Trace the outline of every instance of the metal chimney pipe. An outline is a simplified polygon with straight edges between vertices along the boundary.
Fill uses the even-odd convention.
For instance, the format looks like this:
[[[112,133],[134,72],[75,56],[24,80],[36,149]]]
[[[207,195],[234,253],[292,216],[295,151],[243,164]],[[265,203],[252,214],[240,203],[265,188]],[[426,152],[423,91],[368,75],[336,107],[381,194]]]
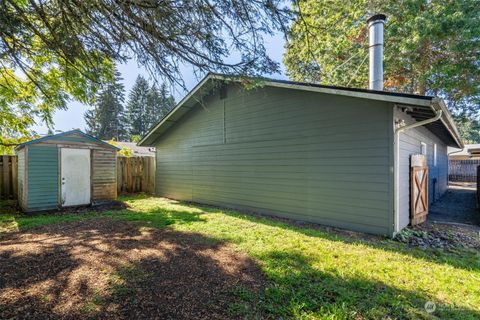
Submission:
[[[369,32],[369,89],[383,91],[383,58],[384,36],[384,25],[386,20],[386,16],[382,14],[376,14],[371,17],[367,20]]]

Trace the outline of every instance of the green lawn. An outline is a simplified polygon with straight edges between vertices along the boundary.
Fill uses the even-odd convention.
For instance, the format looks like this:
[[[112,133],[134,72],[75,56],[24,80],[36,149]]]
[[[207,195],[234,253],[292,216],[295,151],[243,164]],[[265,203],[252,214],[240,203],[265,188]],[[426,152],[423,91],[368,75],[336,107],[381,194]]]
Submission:
[[[245,304],[231,306],[231,312],[248,317],[253,317],[249,310],[250,300],[260,301],[261,314],[271,318],[330,319],[480,319],[480,253],[472,250],[462,249],[453,252],[413,249],[392,240],[374,238],[367,240],[291,225],[267,218],[261,218],[230,211],[182,203],[160,198],[140,196],[122,199],[131,207],[127,210],[77,215],[37,216],[29,217],[6,213],[0,214],[0,233],[26,229],[40,225],[105,216],[132,221],[144,226],[199,233],[214,241],[228,242],[254,259],[268,279],[268,286],[260,296],[238,291]],[[429,315],[423,307],[428,300],[436,304],[436,311]]]

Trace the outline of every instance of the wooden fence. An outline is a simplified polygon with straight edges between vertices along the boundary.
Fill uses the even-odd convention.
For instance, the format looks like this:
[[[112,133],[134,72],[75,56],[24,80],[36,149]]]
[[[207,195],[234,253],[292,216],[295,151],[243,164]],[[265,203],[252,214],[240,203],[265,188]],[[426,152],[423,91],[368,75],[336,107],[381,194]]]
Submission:
[[[155,189],[155,157],[117,157],[117,190],[118,194],[143,192],[148,193],[154,193]]]
[[[17,156],[12,156],[4,155],[0,157],[0,199],[17,199]]]
[[[480,160],[449,160],[449,181],[470,182],[477,182],[477,168],[480,164]]]
[[[477,208],[480,209],[480,165],[478,166],[477,167],[477,191],[476,189],[477,195]]]
[[[143,192],[148,193],[154,193],[155,189],[155,157],[117,157],[117,190],[118,194]],[[17,156],[0,156],[0,199],[17,199]]]

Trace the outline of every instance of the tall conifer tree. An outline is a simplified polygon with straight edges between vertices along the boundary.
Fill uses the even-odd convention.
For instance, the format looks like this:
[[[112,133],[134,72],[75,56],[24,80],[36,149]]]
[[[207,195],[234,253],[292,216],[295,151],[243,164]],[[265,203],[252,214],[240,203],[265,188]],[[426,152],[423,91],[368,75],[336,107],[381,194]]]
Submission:
[[[146,127],[148,131],[151,128],[161,119],[169,112],[173,109],[175,105],[175,101],[173,97],[169,92],[167,88],[166,84],[163,83],[159,88],[155,85],[152,86],[149,91],[147,96],[146,115]]]
[[[126,118],[128,125],[128,129],[130,137],[134,135],[143,136],[146,132],[148,130],[147,125],[146,112],[149,89],[149,85],[147,81],[143,76],[139,75],[136,80],[130,92],[126,109]]]
[[[126,138],[127,131],[125,127],[125,117],[123,104],[124,102],[124,87],[121,81],[122,79],[120,74],[116,69],[113,80],[107,83],[99,93],[96,98],[96,102],[93,109],[86,112],[85,114],[85,118],[87,125],[87,132],[101,139],[114,139],[118,141],[123,140]]]

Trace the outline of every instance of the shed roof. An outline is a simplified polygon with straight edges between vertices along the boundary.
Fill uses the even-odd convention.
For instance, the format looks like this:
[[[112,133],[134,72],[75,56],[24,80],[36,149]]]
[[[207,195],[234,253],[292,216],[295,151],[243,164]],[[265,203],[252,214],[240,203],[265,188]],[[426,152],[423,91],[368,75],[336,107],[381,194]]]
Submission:
[[[130,142],[116,141],[115,144],[117,147],[121,148],[125,147],[131,149],[136,156],[155,156],[155,148],[151,147],[144,147],[138,146],[136,142]]]
[[[30,145],[43,142],[45,141],[52,140],[67,136],[75,135],[83,137],[93,142],[101,145],[107,148],[110,148],[116,150],[120,150],[119,148],[101,140],[91,135],[85,133],[80,130],[76,129],[74,130],[68,131],[53,135],[49,135],[36,139],[31,140],[23,143],[15,147],[16,152],[17,151],[28,145]]]
[[[156,140],[174,124],[185,114],[200,103],[203,97],[209,94],[215,89],[221,88],[222,83],[231,82],[236,82],[241,83],[246,81],[255,82],[262,86],[274,87],[346,96],[357,98],[391,102],[403,107],[405,107],[406,112],[418,121],[421,121],[435,116],[436,111],[442,110],[442,118],[438,121],[425,126],[448,145],[463,148],[463,143],[455,124],[442,99],[430,96],[380,91],[365,89],[323,85],[265,78],[255,78],[209,73],[177,104],[175,108],[162,119],[146,134],[138,144],[140,146],[153,146]]]

